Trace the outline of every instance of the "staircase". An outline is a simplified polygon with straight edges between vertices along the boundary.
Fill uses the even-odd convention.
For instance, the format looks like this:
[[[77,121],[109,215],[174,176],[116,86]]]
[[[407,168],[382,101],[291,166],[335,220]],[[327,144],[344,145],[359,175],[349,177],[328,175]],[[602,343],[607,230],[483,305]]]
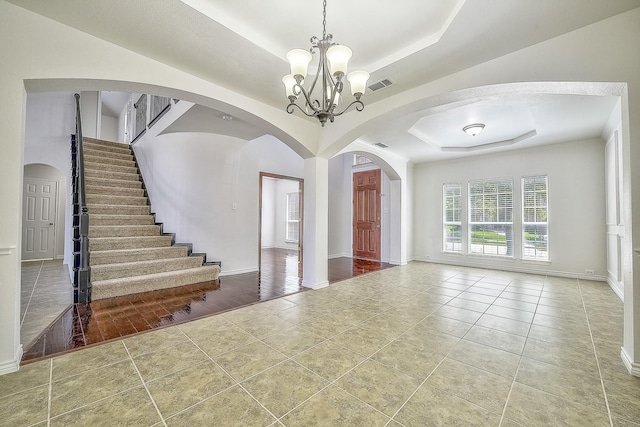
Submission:
[[[176,244],[173,235],[163,233],[162,225],[155,223],[155,217],[150,211],[150,204],[131,148],[123,144],[88,138],[83,138],[86,199],[89,217],[89,243],[92,291],[90,299],[95,300],[217,280],[221,267],[205,262],[206,254],[192,254],[190,245]]]

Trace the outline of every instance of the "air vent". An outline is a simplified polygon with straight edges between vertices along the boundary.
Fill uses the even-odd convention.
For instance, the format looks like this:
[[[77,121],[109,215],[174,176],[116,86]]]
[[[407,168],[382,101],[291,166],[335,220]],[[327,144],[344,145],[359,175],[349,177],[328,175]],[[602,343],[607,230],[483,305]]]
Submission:
[[[375,143],[372,145],[374,145],[381,148],[388,148],[388,145],[378,142],[379,143]]]
[[[368,88],[371,92],[374,92],[385,88],[390,86],[394,84],[394,82],[388,78],[386,78],[376,82],[375,82],[369,85]]]

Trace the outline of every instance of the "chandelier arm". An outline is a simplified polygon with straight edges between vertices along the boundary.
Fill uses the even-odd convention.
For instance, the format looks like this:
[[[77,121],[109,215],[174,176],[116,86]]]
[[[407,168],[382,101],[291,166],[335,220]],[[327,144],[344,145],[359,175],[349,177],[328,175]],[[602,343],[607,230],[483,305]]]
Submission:
[[[364,107],[364,103],[362,101],[358,100],[354,100],[340,112],[338,113],[332,113],[333,117],[339,116],[346,112],[350,107],[355,105],[355,109],[360,112],[363,111]]]
[[[309,113],[302,109],[299,105],[294,102],[287,105],[286,110],[289,114],[293,114],[294,110],[293,106],[294,107],[298,108],[302,113],[309,117],[315,117],[317,116],[317,112],[311,113]]]
[[[321,54],[321,59],[319,62],[316,74],[308,92],[309,96],[314,91],[316,84],[320,75],[320,71],[322,66],[322,56]],[[310,102],[308,96],[306,96],[308,102]]]
[[[295,86],[294,84],[294,89],[298,89],[300,93],[304,96],[307,105],[316,113],[311,115],[312,116],[320,112],[320,111],[314,104],[311,100],[308,93],[307,92],[300,84],[296,84]],[[295,105],[302,111],[301,106],[300,108],[297,104],[293,103]],[[308,115],[309,115],[306,112],[304,113]]]

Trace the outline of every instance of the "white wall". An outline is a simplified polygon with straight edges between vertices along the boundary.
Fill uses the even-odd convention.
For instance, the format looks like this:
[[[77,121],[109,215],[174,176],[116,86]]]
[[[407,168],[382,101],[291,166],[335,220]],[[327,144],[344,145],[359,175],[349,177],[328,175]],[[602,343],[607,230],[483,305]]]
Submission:
[[[70,140],[71,134],[75,133],[75,99],[72,92],[46,92],[27,94],[25,128],[24,164],[29,165],[25,170],[25,176],[37,178],[51,178],[59,182],[59,194],[56,231],[56,245],[55,254],[56,258],[63,257],[65,264],[72,264],[72,215],[65,212],[72,212],[71,198],[66,196],[71,193],[71,165]],[[58,170],[57,174],[40,167],[35,164],[48,165]]]
[[[262,184],[262,213],[261,244],[262,248],[275,248],[275,223],[276,219],[275,194],[275,186],[276,182],[275,178],[267,177],[263,177]]]
[[[351,165],[352,154],[345,154],[334,157],[329,160],[329,173],[328,228],[329,233],[328,238],[329,258],[346,257],[352,257],[351,244],[351,204],[350,200],[351,194]]]
[[[275,184],[274,193],[275,198],[274,208],[275,212],[274,219],[274,244],[276,248],[289,249],[297,249],[298,243],[287,242],[285,239],[286,235],[287,213],[287,206],[286,197],[288,193],[299,192],[299,185],[298,181],[283,179],[278,179]]]
[[[119,128],[118,118],[113,117],[105,115],[101,115],[101,126],[100,139],[116,142],[121,142],[119,136],[118,132]]]
[[[82,91],[80,100],[83,137],[100,138],[101,123],[101,105],[100,92],[96,91]]]
[[[594,270],[597,277],[603,279],[606,275],[604,156],[604,142],[599,139],[565,143],[463,159],[422,164],[415,167],[413,200],[414,206],[414,258],[437,262],[520,271],[532,271],[572,277],[583,277],[587,269]],[[466,205],[467,186],[468,180],[488,178],[512,177],[514,182],[514,238],[518,239],[521,226],[521,176],[548,174],[549,246],[550,263],[522,261],[520,245],[515,244],[514,259],[442,253],[442,184],[447,183],[461,183],[463,190],[463,212]],[[463,213],[463,228],[466,232],[466,213]]]
[[[164,231],[176,233],[177,242],[191,242],[195,252],[206,252],[208,261],[223,261],[223,275],[254,271],[258,270],[259,176],[260,171],[302,178],[304,170],[304,162],[296,153],[274,137],[266,136],[250,141],[215,134],[189,133],[166,134],[156,137],[148,131],[133,147],[151,200],[151,210],[157,214],[157,221],[164,223]]]

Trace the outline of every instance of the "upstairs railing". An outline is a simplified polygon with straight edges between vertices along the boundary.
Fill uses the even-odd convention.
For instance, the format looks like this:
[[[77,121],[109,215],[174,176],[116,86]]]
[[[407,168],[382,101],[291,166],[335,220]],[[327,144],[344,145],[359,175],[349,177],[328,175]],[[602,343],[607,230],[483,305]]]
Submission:
[[[74,278],[73,282],[74,290],[74,303],[86,303],[91,301],[91,289],[89,255],[89,219],[88,210],[86,204],[86,199],[84,175],[84,160],[82,131],[80,107],[80,95],[75,93],[76,105],[76,134],[72,136],[71,148],[72,158],[73,215],[74,240]]]

